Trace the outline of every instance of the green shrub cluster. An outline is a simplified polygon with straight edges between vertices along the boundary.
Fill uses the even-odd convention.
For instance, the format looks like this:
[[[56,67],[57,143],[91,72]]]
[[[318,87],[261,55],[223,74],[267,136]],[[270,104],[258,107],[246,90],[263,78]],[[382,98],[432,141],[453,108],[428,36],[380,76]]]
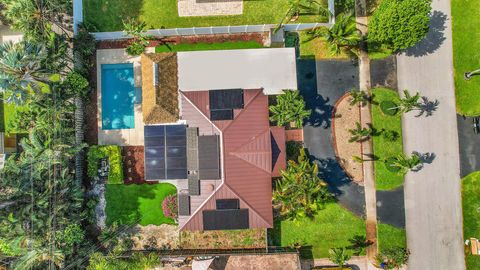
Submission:
[[[124,177],[123,172],[123,168],[121,150],[121,146],[111,145],[95,145],[90,147],[87,154],[88,170],[88,174],[91,178],[97,176],[98,172],[99,159],[103,158],[108,157],[109,161],[110,170],[108,176],[108,184],[123,184]]]

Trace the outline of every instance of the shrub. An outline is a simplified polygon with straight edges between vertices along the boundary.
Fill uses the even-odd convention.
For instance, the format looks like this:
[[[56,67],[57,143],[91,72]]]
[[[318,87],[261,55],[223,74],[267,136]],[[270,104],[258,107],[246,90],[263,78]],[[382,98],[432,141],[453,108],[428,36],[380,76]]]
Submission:
[[[162,208],[164,216],[170,218],[177,220],[178,216],[178,205],[177,198],[176,194],[172,194],[174,195],[170,195],[165,198],[162,203]]]
[[[87,96],[89,84],[88,80],[79,73],[80,72],[73,71],[68,74],[64,82],[63,81],[64,84],[68,89],[69,90],[73,92],[73,93],[80,94],[80,96],[84,98]]]
[[[269,109],[271,113],[270,120],[277,123],[278,126],[283,126],[288,123],[293,122],[295,123],[295,127],[300,128],[303,126],[303,120],[311,115],[311,111],[306,109],[305,101],[304,100],[297,90],[284,90],[284,94],[276,96],[276,100],[277,104],[269,106]]]
[[[429,15],[431,10],[431,0],[383,0],[369,22],[368,38],[370,42],[384,44],[388,46],[395,51],[403,50],[413,46],[425,37],[429,29],[429,23],[430,19]]]
[[[146,24],[143,22],[139,22],[134,19],[129,18],[123,22],[124,31],[127,36],[133,36],[133,43],[126,48],[126,53],[132,56],[136,56],[142,54],[145,50],[145,49],[148,44],[148,40],[150,37],[146,35]]]
[[[390,100],[385,100],[387,101],[382,101],[380,104],[380,108],[381,110],[385,115],[392,116],[396,115],[398,112],[398,105],[394,102]]]
[[[122,158],[121,151],[121,147],[114,145],[94,145],[89,148],[87,155],[88,169],[88,173],[89,177],[93,177],[97,176],[98,172],[99,159],[103,158],[108,157],[109,161],[110,170],[109,171],[107,184],[122,184],[124,179],[123,170]]]
[[[139,43],[133,43],[127,47],[126,50],[127,54],[131,55],[132,56],[137,56],[142,54],[145,50],[145,46]]]
[[[382,134],[383,138],[388,141],[393,142],[397,140],[399,136],[398,132],[397,132],[393,130],[386,130],[382,132]]]

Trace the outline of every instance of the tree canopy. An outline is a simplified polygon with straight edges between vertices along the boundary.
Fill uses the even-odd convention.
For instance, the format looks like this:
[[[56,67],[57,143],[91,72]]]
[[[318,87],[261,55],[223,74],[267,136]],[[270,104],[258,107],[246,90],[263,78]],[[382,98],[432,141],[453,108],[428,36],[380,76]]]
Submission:
[[[370,42],[388,45],[394,52],[412,47],[425,37],[429,29],[431,6],[431,0],[383,0],[373,15],[368,24],[368,39]]]

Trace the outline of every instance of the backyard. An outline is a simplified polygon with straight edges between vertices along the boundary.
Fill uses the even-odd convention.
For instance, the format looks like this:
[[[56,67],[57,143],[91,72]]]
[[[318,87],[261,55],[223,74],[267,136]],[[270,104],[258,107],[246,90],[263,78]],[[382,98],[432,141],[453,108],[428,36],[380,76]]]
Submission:
[[[397,92],[389,89],[381,88],[371,90],[374,97],[372,108],[372,120],[374,129],[378,132],[383,133],[373,137],[373,145],[375,157],[375,174],[376,190],[389,190],[397,188],[403,185],[404,175],[400,172],[396,172],[392,169],[388,169],[384,161],[390,157],[396,156],[403,153],[402,133],[401,124],[401,115],[398,111],[395,115],[385,115],[380,108],[381,101],[393,101],[398,100],[399,96]],[[392,132],[396,133],[396,139],[387,138],[384,135],[385,132]]]
[[[269,233],[269,245],[290,247],[298,243],[307,250],[311,249],[311,254],[304,252],[301,254],[305,257],[313,256],[313,258],[323,258],[328,257],[329,249],[337,247],[346,247],[350,245],[349,239],[357,235],[366,236],[365,221],[355,216],[349,211],[345,209],[337,203],[331,202],[326,205],[325,209],[320,210],[313,219],[305,218],[297,221],[281,220],[276,220],[274,227]]]
[[[155,47],[155,53],[169,52],[192,51],[217,50],[225,50],[244,49],[263,48],[262,45],[255,41],[237,41],[235,42],[227,42],[205,43],[182,43],[174,45],[163,45]]]
[[[468,81],[464,80],[464,73],[480,69],[480,42],[472,42],[472,40],[477,40],[480,36],[480,30],[475,25],[480,25],[480,17],[478,14],[478,8],[480,5],[480,0],[452,0],[452,8],[453,46],[454,72],[457,109],[458,113],[467,116],[476,116],[480,115],[480,95],[476,94],[480,86],[480,76],[477,76]]]
[[[96,0],[86,0],[84,3],[84,18],[88,18],[87,22],[95,26],[98,31],[117,31],[122,30],[122,18],[132,17],[137,18],[146,23],[148,28],[164,28],[200,27],[218,26],[241,25],[270,24],[278,24],[285,16],[289,8],[289,0],[275,0],[243,1],[243,15],[217,16],[178,17],[177,0],[120,0],[116,1]],[[300,16],[297,22],[326,22],[328,18],[320,18],[317,16],[306,16]],[[322,0],[326,7],[326,1]]]
[[[480,225],[478,221],[480,220],[480,214],[478,210],[480,207],[480,202],[478,199],[480,196],[480,172],[475,172],[462,179],[462,193],[463,225],[464,239],[466,240],[472,237],[475,238],[480,238]],[[471,270],[476,269],[480,269],[480,256],[476,256],[472,255],[468,251],[466,258],[467,269]]]
[[[107,224],[111,224],[116,221],[119,224],[130,224],[128,225],[139,224],[144,226],[152,224],[154,225],[167,224],[176,224],[173,219],[165,217],[162,210],[162,203],[165,197],[169,195],[176,194],[176,187],[167,183],[162,183],[158,184],[143,184],[139,185],[107,184],[105,196],[106,198],[106,208]]]

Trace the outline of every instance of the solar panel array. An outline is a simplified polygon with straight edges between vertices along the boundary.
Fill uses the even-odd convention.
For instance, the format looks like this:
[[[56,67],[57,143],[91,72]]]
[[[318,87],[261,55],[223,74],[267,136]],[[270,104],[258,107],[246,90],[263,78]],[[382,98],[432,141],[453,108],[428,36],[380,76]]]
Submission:
[[[210,90],[209,93],[210,119],[213,120],[232,120],[234,116],[233,113],[233,109],[241,109],[244,107],[243,90],[241,89],[228,89],[226,90]]]
[[[145,180],[187,179],[186,139],[186,125],[156,125],[154,126],[145,126],[144,130],[145,142]]]

